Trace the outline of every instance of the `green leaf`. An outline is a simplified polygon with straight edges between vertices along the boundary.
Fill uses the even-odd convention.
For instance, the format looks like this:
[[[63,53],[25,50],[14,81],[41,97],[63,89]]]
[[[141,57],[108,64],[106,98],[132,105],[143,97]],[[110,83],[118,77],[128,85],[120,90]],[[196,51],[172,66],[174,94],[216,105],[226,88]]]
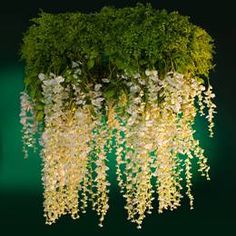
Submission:
[[[88,69],[92,69],[94,67],[95,61],[94,59],[90,59],[87,63]]]
[[[44,116],[44,112],[42,111],[38,111],[36,114],[36,120],[39,122],[43,121]]]
[[[44,110],[44,105],[42,104],[37,104],[35,108],[35,109],[39,111]]]
[[[199,77],[196,78],[199,84],[204,84],[205,83],[204,79],[203,79]]]
[[[78,12],[72,13],[62,13],[58,14],[42,13],[37,18],[33,19],[32,24],[24,35],[21,50],[21,57],[24,61],[26,65],[25,70],[26,77],[24,82],[27,91],[36,103],[36,107],[41,103],[42,99],[41,83],[37,77],[39,73],[49,74],[51,72],[65,77],[65,85],[76,83],[79,81],[73,77],[72,61],[79,62],[82,72],[79,78],[82,90],[86,92],[90,88],[89,84],[101,83],[101,78],[105,78],[109,76],[110,83],[104,86],[103,90],[107,99],[118,98],[119,91],[123,85],[117,79],[116,75],[124,73],[131,75],[138,72],[144,75],[146,68],[155,68],[161,76],[165,76],[165,73],[172,70],[185,74],[186,73],[191,74],[193,78],[198,77],[206,78],[213,67],[212,61],[214,50],[213,40],[209,34],[203,29],[191,23],[188,17],[180,15],[177,11],[169,13],[164,10],[157,10],[152,8],[151,4],[137,4],[136,6],[117,9],[113,7],[105,7],[99,12],[88,14]],[[201,83],[205,82],[202,79],[196,78]],[[40,106],[36,110],[43,111]],[[71,92],[69,99],[74,95]]]
[[[115,90],[116,89],[111,89],[104,92],[104,97],[108,100],[109,100],[114,97],[116,93]]]

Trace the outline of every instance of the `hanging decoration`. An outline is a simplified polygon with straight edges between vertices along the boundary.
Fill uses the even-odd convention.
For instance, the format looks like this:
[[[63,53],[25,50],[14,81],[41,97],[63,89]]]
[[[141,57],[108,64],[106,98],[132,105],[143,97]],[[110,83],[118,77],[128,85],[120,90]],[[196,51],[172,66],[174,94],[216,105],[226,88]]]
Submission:
[[[211,37],[201,28],[190,23],[188,17],[182,16],[175,12],[170,13],[153,9],[150,5],[137,4],[137,6],[118,9],[106,7],[97,13],[84,14],[79,12],[57,14],[41,13],[39,17],[32,20],[32,24],[24,36],[21,53],[26,64],[25,91],[21,93],[21,111],[20,116],[23,129],[24,153],[27,158],[28,149],[36,146],[35,136],[40,133],[41,155],[43,164],[42,177],[44,188],[44,214],[47,224],[55,223],[58,218],[69,213],[73,219],[77,219],[90,205],[99,215],[99,226],[102,226],[109,207],[109,158],[116,158],[116,174],[120,190],[125,200],[125,207],[129,220],[135,223],[139,229],[146,215],[152,213],[154,207],[153,200],[158,197],[158,212],[161,213],[165,210],[173,210],[179,207],[185,191],[188,197],[193,209],[192,181],[192,160],[197,160],[199,172],[209,180],[209,168],[206,157],[195,135],[194,122],[197,115],[206,116],[209,123],[209,135],[213,135],[213,120],[216,106],[213,102],[214,95],[208,76],[212,66],[213,42]],[[107,155],[114,150],[116,155]]]

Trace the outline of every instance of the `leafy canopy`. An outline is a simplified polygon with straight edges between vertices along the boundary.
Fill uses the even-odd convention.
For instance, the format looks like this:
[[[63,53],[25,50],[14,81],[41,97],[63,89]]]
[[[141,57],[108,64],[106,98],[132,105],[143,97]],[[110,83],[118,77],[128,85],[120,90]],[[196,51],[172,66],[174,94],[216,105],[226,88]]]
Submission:
[[[41,96],[41,82],[38,78],[38,73],[47,73],[52,72],[56,74],[65,74],[71,66],[72,62],[80,62],[82,69],[82,80],[88,82],[96,83],[105,77],[109,77],[114,83],[118,83],[116,75],[119,72],[125,72],[129,74],[137,73],[144,74],[145,69],[151,69],[155,68],[162,75],[169,71],[176,71],[196,77],[208,76],[209,71],[212,67],[213,40],[203,29],[189,22],[189,18],[185,16],[181,16],[178,12],[173,12],[169,13],[164,10],[156,10],[149,4],[138,4],[134,7],[129,7],[118,9],[111,7],[104,7],[100,12],[85,14],[80,12],[55,14],[41,13],[38,18],[32,19],[32,24],[24,36],[21,51],[21,55],[26,64],[26,75],[25,82],[26,88],[36,104],[40,102]]]

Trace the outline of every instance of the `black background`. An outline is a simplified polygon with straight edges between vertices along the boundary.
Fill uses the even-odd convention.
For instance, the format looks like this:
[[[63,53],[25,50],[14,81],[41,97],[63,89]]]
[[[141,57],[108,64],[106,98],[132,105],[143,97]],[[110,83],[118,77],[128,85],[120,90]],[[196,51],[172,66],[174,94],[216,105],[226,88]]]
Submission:
[[[44,224],[42,205],[41,185],[39,191],[25,191],[21,189],[14,189],[10,191],[0,190],[0,235],[77,235],[109,235],[113,234],[122,235],[190,235],[197,233],[199,235],[227,235],[231,234],[236,235],[236,156],[235,152],[236,142],[235,136],[236,106],[235,92],[236,78],[236,17],[234,1],[218,1],[200,0],[196,1],[186,0],[155,0],[138,2],[151,2],[155,8],[179,11],[182,15],[189,15],[192,22],[204,28],[215,39],[216,51],[215,62],[216,66],[210,77],[217,96],[216,101],[218,113],[216,119],[216,137],[205,144],[205,148],[209,147],[211,151],[209,151],[212,168],[211,172],[212,182],[198,181],[194,186],[195,203],[196,209],[190,212],[187,205],[184,201],[182,208],[174,212],[168,212],[161,215],[153,214],[145,220],[142,231],[137,231],[135,225],[126,221],[126,214],[123,208],[123,201],[115,187],[111,192],[110,209],[103,229],[98,228],[96,215],[90,212],[77,221],[73,221],[68,217],[64,217],[55,225],[49,227]],[[0,1],[0,71],[12,64],[23,69],[23,64],[19,60],[18,53],[23,33],[30,24],[29,19],[36,17],[40,9],[51,13],[71,11],[79,11],[86,12],[99,11],[104,5],[112,5],[117,7],[134,6],[137,1],[121,0],[114,1],[96,0],[63,0],[39,0],[29,1],[23,0],[15,1],[11,0],[5,1]],[[0,138],[0,146],[5,144]],[[9,81],[14,87],[14,81]],[[4,133],[0,137],[4,140]],[[14,98],[8,97],[9,101]],[[1,109],[0,114],[5,111]]]

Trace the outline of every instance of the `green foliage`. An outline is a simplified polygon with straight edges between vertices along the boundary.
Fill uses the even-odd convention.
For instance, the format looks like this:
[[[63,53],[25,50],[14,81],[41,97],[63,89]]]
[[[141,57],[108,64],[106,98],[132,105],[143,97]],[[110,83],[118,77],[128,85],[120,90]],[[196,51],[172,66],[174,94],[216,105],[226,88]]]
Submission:
[[[41,100],[41,92],[40,81],[37,76],[40,73],[47,73],[52,72],[56,74],[64,74],[72,64],[72,61],[80,61],[82,64],[82,78],[87,82],[100,82],[101,78],[108,76],[115,85],[117,78],[117,72],[125,72],[129,74],[138,72],[143,74],[146,69],[157,69],[162,76],[168,71],[173,70],[186,74],[187,73],[197,77],[208,76],[209,71],[212,67],[213,42],[211,37],[201,28],[190,23],[188,17],[182,16],[176,12],[169,13],[164,10],[161,11],[153,9],[150,4],[144,5],[138,3],[136,7],[128,7],[120,9],[116,9],[111,7],[104,7],[100,12],[96,13],[84,14],[79,12],[75,13],[66,13],[58,14],[40,13],[39,17],[32,20],[32,24],[24,36],[21,52],[22,58],[26,63],[26,73],[25,84],[27,89],[34,101],[38,104]],[[107,97],[113,96],[114,92],[107,91]],[[112,87],[117,89],[117,84]]]

